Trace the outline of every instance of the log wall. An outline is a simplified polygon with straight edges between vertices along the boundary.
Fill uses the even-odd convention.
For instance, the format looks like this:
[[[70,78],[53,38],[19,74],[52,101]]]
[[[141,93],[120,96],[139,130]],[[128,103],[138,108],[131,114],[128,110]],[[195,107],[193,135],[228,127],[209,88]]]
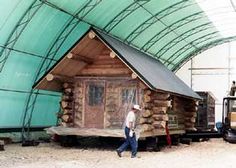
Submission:
[[[63,90],[60,104],[61,108],[59,115],[58,113],[58,117],[60,120],[59,125],[66,127],[71,127],[73,126],[74,116],[74,84],[72,83],[64,83],[63,86]]]
[[[140,117],[139,124],[140,122],[141,132],[146,132],[157,131],[159,130],[163,132],[165,128],[166,124],[166,121],[168,121],[168,116],[166,113],[167,109],[170,105],[170,101],[168,99],[170,95],[167,93],[155,92],[148,89],[144,89],[143,94],[143,101],[142,107],[143,105],[143,111]]]
[[[196,122],[197,110],[197,101],[195,100],[183,98],[178,96],[174,96],[173,99],[173,110],[177,115],[178,122],[178,126],[181,128],[183,128],[186,130],[196,130],[194,126],[195,122]]]
[[[84,91],[84,82],[77,81],[75,82],[74,97],[74,126],[77,127],[83,127],[83,111],[84,105],[83,105],[85,101],[84,98],[85,100]]]

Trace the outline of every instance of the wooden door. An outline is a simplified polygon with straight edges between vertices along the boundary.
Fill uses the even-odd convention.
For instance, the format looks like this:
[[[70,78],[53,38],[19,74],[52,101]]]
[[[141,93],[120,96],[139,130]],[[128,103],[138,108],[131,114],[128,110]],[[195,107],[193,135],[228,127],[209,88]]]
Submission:
[[[85,111],[84,126],[87,128],[104,128],[104,113],[105,95],[105,82],[103,81],[86,81],[85,84]]]

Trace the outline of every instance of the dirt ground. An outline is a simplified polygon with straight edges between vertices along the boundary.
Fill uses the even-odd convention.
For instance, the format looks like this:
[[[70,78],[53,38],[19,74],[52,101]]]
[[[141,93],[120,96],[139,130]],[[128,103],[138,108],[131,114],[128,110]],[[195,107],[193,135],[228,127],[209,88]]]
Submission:
[[[230,144],[220,139],[213,139],[209,141],[192,143],[190,146],[182,144],[178,146],[174,146],[171,148],[164,148],[159,152],[139,152],[140,158],[130,158],[130,154],[128,151],[124,153],[122,158],[118,157],[112,148],[88,148],[78,147],[68,148],[62,147],[54,143],[42,143],[36,147],[23,147],[19,144],[12,144],[5,146],[5,151],[0,152],[0,167],[3,168],[112,168],[125,168],[129,167],[138,168],[206,168],[236,168],[236,144]]]

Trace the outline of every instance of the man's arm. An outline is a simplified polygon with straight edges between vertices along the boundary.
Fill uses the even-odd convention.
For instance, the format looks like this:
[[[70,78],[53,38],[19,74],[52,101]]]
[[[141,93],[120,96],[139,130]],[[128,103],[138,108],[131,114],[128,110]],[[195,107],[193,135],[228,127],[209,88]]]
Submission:
[[[129,128],[132,130],[134,130],[133,125],[134,125],[133,122],[129,122]]]

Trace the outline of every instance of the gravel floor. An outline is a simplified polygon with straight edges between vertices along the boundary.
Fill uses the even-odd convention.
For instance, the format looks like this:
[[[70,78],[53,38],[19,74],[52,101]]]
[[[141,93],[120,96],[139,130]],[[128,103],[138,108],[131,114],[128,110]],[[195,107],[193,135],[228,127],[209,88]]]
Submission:
[[[213,140],[202,142],[194,143],[190,145],[184,145],[174,146],[171,148],[164,148],[159,152],[139,152],[140,158],[130,159],[130,152],[125,152],[122,158],[117,157],[117,156],[113,149],[109,148],[68,148],[62,147],[54,143],[42,143],[36,147],[23,147],[19,144],[12,144],[5,146],[5,151],[0,152],[0,167],[3,168],[91,168],[115,168],[113,167],[122,168],[132,167],[135,168],[198,168],[236,168],[236,144],[230,144],[220,139],[211,139]]]

